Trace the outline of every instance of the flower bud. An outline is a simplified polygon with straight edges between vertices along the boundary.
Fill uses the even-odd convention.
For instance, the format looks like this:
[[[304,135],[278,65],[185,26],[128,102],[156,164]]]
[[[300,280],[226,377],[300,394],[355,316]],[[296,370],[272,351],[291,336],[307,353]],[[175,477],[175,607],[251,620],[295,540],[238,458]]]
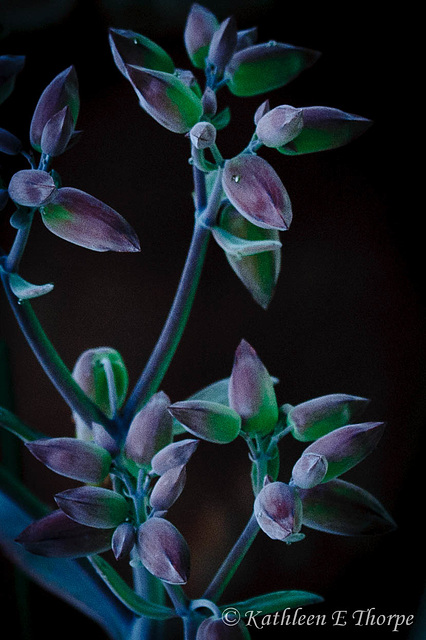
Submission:
[[[317,485],[323,480],[327,472],[328,465],[327,460],[324,456],[318,454],[305,452],[293,467],[292,478],[294,484],[303,489],[307,489]]]
[[[385,426],[384,423],[361,423],[363,424],[350,425],[339,428],[323,436],[311,444],[304,452],[302,457],[312,454],[324,457],[327,461],[327,471],[321,482],[326,482],[335,477],[344,473],[364,459],[376,446],[382,435]]]
[[[255,351],[246,341],[242,339],[236,351],[228,389],[230,406],[242,417],[242,428],[246,433],[264,435],[270,432],[275,426],[278,419],[278,407],[273,382],[271,377]]]
[[[170,403],[170,399],[165,393],[160,391],[152,396],[146,405],[137,413],[133,419],[128,432],[125,443],[125,453],[127,457],[140,465],[150,465],[152,459],[155,454],[172,441],[172,419],[168,411]]]
[[[213,35],[219,27],[219,23],[216,17],[211,11],[195,2],[191,7],[186,23],[184,33],[184,41],[187,53],[193,65],[198,68],[203,69],[205,65],[205,60],[208,54],[209,46],[212,39]]]
[[[187,431],[204,440],[219,444],[225,444],[230,442],[236,438],[240,431],[241,423],[241,419],[237,412],[225,405],[215,402],[199,400],[189,400],[173,404],[168,408],[173,417],[181,423]]]
[[[106,450],[91,442],[86,442],[73,438],[61,437],[56,438],[37,440],[26,443],[27,447],[35,457],[51,470],[60,475],[83,482],[96,484],[102,482],[108,474],[111,466],[111,456]]]
[[[146,37],[140,34],[130,30],[124,30],[111,28],[109,31],[109,42],[114,61],[117,67],[122,74],[127,78],[127,72],[126,65],[133,65],[150,69],[172,73],[174,72],[174,64],[167,52],[158,45]]]
[[[93,437],[93,441],[108,452],[113,456],[116,456],[120,450],[118,445],[116,441],[106,430],[103,426],[97,423],[92,423],[91,430],[91,434]]]
[[[107,251],[128,252],[140,251],[139,241],[135,232],[126,220],[112,208],[90,195],[77,189],[65,187],[57,190],[52,199],[41,210],[43,223],[51,232],[67,241],[82,247],[101,252]]]
[[[99,529],[88,527],[78,523],[71,519],[61,510],[57,510],[41,519],[34,522],[24,529],[16,539],[26,550],[34,554],[47,557],[78,558],[106,551],[111,548],[111,539],[114,529]]]
[[[74,121],[69,107],[66,106],[50,118],[47,122],[43,130],[40,145],[42,152],[53,157],[61,155],[66,149],[74,131]]]
[[[210,617],[202,621],[197,631],[196,640],[248,640],[250,636],[246,627],[244,624],[236,619],[225,622],[222,618]]]
[[[150,498],[150,506],[157,512],[167,511],[171,507],[181,494],[184,488],[186,480],[186,469],[184,465],[182,466],[173,468],[164,473],[157,481],[152,491]]]
[[[55,499],[58,505],[66,515],[75,521],[90,527],[105,529],[116,527],[126,519],[129,510],[126,499],[121,495],[113,491],[100,487],[83,486],[72,489],[66,490],[60,493],[56,494]]]
[[[302,108],[303,118],[303,126],[300,132],[294,139],[280,147],[279,151],[287,155],[297,155],[333,149],[343,146],[357,138],[373,124],[371,120],[330,107],[315,106]]]
[[[233,206],[252,223],[260,227],[269,229],[288,230],[292,220],[292,212],[291,203],[287,192],[278,175],[269,163],[259,156],[246,154],[242,154],[225,162],[222,182],[225,193]]]
[[[211,40],[208,53],[208,62],[213,65],[217,74],[222,75],[224,69],[230,60],[237,45],[237,31],[235,18],[232,16],[222,22],[219,27],[214,33]]]
[[[295,78],[304,70],[310,67],[319,58],[319,52],[282,43],[270,42],[249,46],[235,53],[228,65],[225,72],[225,76],[228,80],[228,87],[233,94],[241,97],[261,94],[283,86]]]
[[[281,252],[278,246],[275,250],[244,256],[236,256],[226,252],[226,257],[231,267],[257,303],[263,308],[267,308],[274,294],[281,266]],[[233,206],[229,204],[223,208],[220,218],[220,227],[226,231],[244,240],[253,241],[268,241],[279,242],[279,232],[274,229],[264,229],[255,225],[239,214]]]
[[[258,36],[258,31],[257,27],[254,27],[243,30],[237,32],[237,43],[235,51],[238,51],[246,48],[246,47],[254,45],[256,43]]]
[[[203,114],[210,116],[214,116],[217,111],[217,99],[216,94],[210,87],[206,87],[202,97]]]
[[[199,120],[203,111],[200,98],[183,82],[175,75],[166,72],[156,71],[134,66],[126,65],[128,76],[139,99],[141,107],[160,124],[169,130],[176,133],[187,133]]]
[[[156,453],[151,462],[153,472],[161,476],[169,470],[186,464],[198,447],[199,441],[194,439],[185,439],[180,441],[171,443]]]
[[[376,498],[362,488],[339,479],[335,479],[306,490],[300,489],[299,493],[303,507],[303,525],[311,528],[330,533],[349,536],[380,534],[387,533],[396,528],[395,522]]]
[[[180,532],[167,520],[157,517],[152,517],[139,526],[137,543],[138,553],[142,563],[149,572],[165,582],[172,584],[185,584],[189,578],[190,564],[190,554],[188,545]]]
[[[55,77],[43,92],[38,102],[32,118],[30,129],[30,138],[31,144],[37,151],[41,151],[41,140],[44,128],[48,121],[65,107],[69,107],[74,125],[76,123],[80,106],[77,75],[73,66],[71,66]]]
[[[7,99],[14,89],[16,76],[23,69],[25,62],[25,56],[17,55],[2,55],[0,58],[0,104],[4,102]]]
[[[112,550],[117,561],[122,559],[129,555],[136,541],[135,531],[133,525],[129,522],[123,522],[116,528],[112,537]]]
[[[29,169],[19,171],[12,176],[8,187],[9,195],[14,202],[22,206],[37,207],[49,202],[55,194],[56,190],[56,186],[53,179],[50,174],[45,171]]]
[[[261,117],[257,123],[256,134],[258,138],[265,146],[275,148],[281,147],[291,141],[299,134],[303,127],[303,110],[287,105],[282,105],[269,111]]]
[[[369,401],[361,397],[344,394],[330,394],[313,399],[294,406],[289,412],[287,416],[287,424],[292,427],[293,436],[297,439],[303,441],[313,441],[337,428],[341,427],[350,423],[353,417],[359,413],[365,408]]]
[[[268,99],[267,99],[258,107],[255,113],[254,118],[254,123],[257,125],[259,121],[264,115],[270,111],[270,104]]]
[[[4,129],[0,127],[0,152],[4,153],[8,155],[16,155],[20,153],[22,149],[22,143],[15,135]]]
[[[211,147],[215,143],[216,137],[216,129],[211,123],[207,122],[199,122],[191,128],[190,135],[191,143],[198,149],[205,149]]]
[[[293,488],[286,484],[281,482],[272,482],[263,487],[256,498],[254,505],[254,514],[260,527],[270,538],[284,541],[291,542],[294,535],[299,533],[302,523],[302,508],[300,500],[297,493]]]
[[[109,385],[111,381],[108,378],[106,371],[107,362],[112,371],[118,407],[121,407],[127,393],[128,385],[128,375],[126,367],[122,358],[118,351],[109,347],[101,347],[86,350],[79,356],[75,364],[71,375],[81,388],[108,417],[112,417],[110,401]]]

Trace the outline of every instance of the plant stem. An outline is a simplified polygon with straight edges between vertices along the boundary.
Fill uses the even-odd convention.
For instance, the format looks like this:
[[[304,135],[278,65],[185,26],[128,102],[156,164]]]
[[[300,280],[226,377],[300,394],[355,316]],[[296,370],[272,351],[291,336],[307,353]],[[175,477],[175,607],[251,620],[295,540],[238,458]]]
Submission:
[[[86,395],[72,377],[68,369],[51,343],[40,324],[28,300],[19,301],[10,288],[8,274],[2,271],[1,276],[6,294],[10,305],[20,327],[28,343],[48,377],[71,409],[76,413],[90,426],[94,421],[100,424],[115,438],[116,434],[116,427],[113,421],[109,420],[105,415]]]
[[[28,215],[28,219],[27,224],[23,227],[18,229],[11,249],[5,261],[5,265],[4,266],[5,270],[11,273],[18,272],[20,263],[27,243],[35,210],[33,210]]]
[[[215,184],[205,207],[203,206],[206,200],[205,186],[202,186],[201,173],[197,169],[196,189],[197,212],[191,243],[178,288],[170,311],[160,336],[144,370],[139,379],[124,408],[122,416],[125,424],[129,424],[137,409],[142,405],[157,391],[165,375],[179,343],[186,325],[192,306],[198,286],[210,236],[210,228],[216,217],[220,203],[222,192],[221,180],[222,170],[218,168]],[[200,222],[201,215],[204,221]]]
[[[202,597],[215,602],[220,598],[223,592],[235,573],[245,556],[259,531],[259,526],[253,513],[246,526],[206,590]]]

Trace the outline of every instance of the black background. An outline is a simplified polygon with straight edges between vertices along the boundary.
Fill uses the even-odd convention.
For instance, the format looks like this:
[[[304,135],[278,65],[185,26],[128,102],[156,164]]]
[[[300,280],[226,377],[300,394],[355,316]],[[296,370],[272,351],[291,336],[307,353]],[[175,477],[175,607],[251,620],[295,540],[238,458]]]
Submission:
[[[375,13],[367,2],[346,8],[322,4],[225,1],[204,3],[222,19],[233,13],[241,30],[258,24],[260,41],[273,39],[322,51],[320,61],[288,86],[269,95],[271,106],[286,103],[296,106],[329,105],[373,119],[375,125],[357,141],[339,150],[290,159],[270,150],[261,153],[278,171],[292,199],[294,218],[291,230],[283,235],[283,266],[276,294],[267,312],[257,307],[229,267],[220,249],[211,243],[191,319],[162,388],[176,402],[200,388],[230,374],[235,347],[243,337],[253,345],[271,373],[279,378],[278,401],[294,404],[327,393],[341,392],[372,398],[364,419],[385,421],[388,427],[376,452],[344,477],[375,494],[399,524],[396,532],[377,538],[342,538],[308,530],[304,542],[288,547],[260,534],[224,596],[229,603],[274,589],[302,589],[321,594],[326,602],[308,611],[327,615],[327,627],[289,627],[253,632],[253,637],[301,637],[324,632],[330,637],[389,637],[389,627],[331,627],[332,611],[375,608],[377,613],[415,614],[421,639],[420,604],[424,583],[422,461],[425,395],[422,244],[417,211],[409,205],[407,175],[412,137],[409,86],[403,72],[415,59],[397,36],[405,27],[402,15]],[[1,125],[27,141],[30,117],[41,92],[55,75],[73,63],[78,72],[82,105],[78,127],[85,132],[80,143],[54,163],[65,185],[83,189],[118,210],[135,227],[143,247],[140,254],[97,254],[66,243],[50,234],[37,219],[22,267],[22,275],[34,283],[55,282],[55,291],[33,304],[42,324],[70,368],[83,349],[109,344],[123,355],[134,383],[155,342],[171,302],[187,250],[192,227],[191,172],[188,163],[188,141],[162,128],[139,109],[134,93],[113,65],[106,34],[108,26],[133,29],[150,37],[167,50],[178,67],[189,67],[181,36],[190,2],[85,2],[2,2],[0,14],[3,25],[1,52],[28,56],[13,95],[2,105]],[[249,465],[243,445],[237,442],[225,447],[202,444],[189,466],[187,490],[169,513],[192,547],[193,567],[187,593],[197,598],[245,523],[251,510]],[[18,331],[2,295],[0,299],[2,328],[10,355],[16,414],[51,436],[73,434],[69,411],[53,390]],[[43,591],[30,586],[32,637],[54,638],[83,631],[103,639],[105,632]],[[239,100],[224,91],[219,94],[223,106],[232,105],[232,124],[218,136],[218,145],[226,158],[242,150],[252,134],[253,113],[265,96]],[[46,470],[23,452],[24,477],[36,494],[53,506],[53,495],[70,483]],[[2,561],[0,610],[17,625],[19,616],[10,586],[11,567]],[[283,441],[280,479],[285,481],[301,448],[294,442]],[[7,249],[13,238],[7,209],[1,216],[2,246]],[[1,158],[3,174],[21,168]],[[398,638],[412,638],[407,627],[399,632]]]

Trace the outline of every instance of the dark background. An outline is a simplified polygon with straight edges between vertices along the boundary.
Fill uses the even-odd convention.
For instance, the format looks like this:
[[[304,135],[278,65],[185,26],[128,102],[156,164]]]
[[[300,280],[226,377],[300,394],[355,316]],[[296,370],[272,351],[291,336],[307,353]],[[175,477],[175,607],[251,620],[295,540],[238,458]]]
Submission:
[[[374,13],[366,2],[347,8],[263,0],[203,2],[222,20],[233,12],[241,29],[259,25],[259,42],[273,39],[322,51],[320,61],[288,86],[269,95],[272,107],[285,103],[296,106],[329,105],[373,119],[375,125],[363,136],[343,149],[291,159],[270,150],[261,153],[278,171],[292,199],[294,218],[291,230],[283,235],[283,264],[277,292],[267,312],[257,307],[229,267],[220,249],[211,243],[191,319],[162,389],[176,402],[200,388],[230,374],[235,347],[243,337],[253,345],[271,373],[279,378],[278,401],[294,404],[322,394],[341,392],[372,398],[364,420],[385,420],[388,428],[376,452],[344,477],[373,493],[397,520],[398,531],[379,538],[343,538],[305,529],[305,542],[287,547],[260,534],[224,596],[229,603],[274,589],[306,589],[325,596],[325,603],[308,611],[316,613],[374,608],[380,613],[421,614],[419,607],[424,585],[422,462],[425,393],[422,240],[417,211],[408,205],[404,178],[410,159],[410,95],[402,70],[414,62],[397,36],[405,27],[402,15]],[[33,304],[41,322],[69,368],[84,349],[109,344],[122,353],[134,384],[157,338],[171,302],[187,250],[192,227],[191,172],[187,162],[189,141],[162,128],[139,109],[134,93],[113,65],[106,34],[108,26],[133,29],[150,37],[167,50],[178,67],[189,67],[181,36],[190,2],[119,1],[9,2],[0,4],[2,30],[1,53],[27,55],[25,70],[19,75],[15,92],[2,106],[1,125],[27,141],[32,112],[42,90],[57,73],[74,63],[79,77],[82,105],[78,127],[85,132],[80,143],[54,163],[65,185],[83,189],[116,209],[135,227],[143,247],[140,254],[97,254],[64,242],[49,233],[37,219],[22,267],[22,275],[34,283],[55,282],[54,292]],[[169,513],[192,547],[193,569],[187,592],[198,597],[249,517],[252,505],[246,452],[240,441],[224,447],[203,443],[189,466],[187,490]],[[1,295],[1,323],[10,358],[16,414],[51,436],[73,434],[69,411],[48,382],[22,338]],[[69,635],[88,629],[94,638],[104,638],[103,631],[44,592],[30,586],[32,637],[56,638],[59,631],[53,612],[61,614]],[[223,90],[218,97],[232,107],[232,124],[217,137],[224,157],[236,155],[250,139],[254,112],[265,96],[239,100]],[[351,632],[352,637],[389,637],[391,629],[358,627],[336,628],[330,626],[258,630],[252,637],[296,637],[325,631],[328,638]],[[53,506],[53,494],[68,487],[70,482],[44,469],[23,452],[24,477],[36,494]],[[0,586],[2,618],[19,619],[11,587],[11,567],[6,560],[1,564]],[[301,448],[295,441],[283,441],[281,480],[286,481]],[[2,247],[8,248],[13,239],[8,210],[1,214]],[[3,174],[23,167],[1,159]],[[396,637],[409,638],[408,628]],[[417,639],[425,635],[419,622]]]

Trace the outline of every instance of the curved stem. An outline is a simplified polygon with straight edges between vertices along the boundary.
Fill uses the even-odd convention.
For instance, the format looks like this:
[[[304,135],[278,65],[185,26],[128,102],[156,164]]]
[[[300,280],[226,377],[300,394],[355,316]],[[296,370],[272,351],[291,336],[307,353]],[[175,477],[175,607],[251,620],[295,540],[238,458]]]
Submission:
[[[186,325],[192,306],[198,286],[210,236],[210,226],[215,220],[220,203],[222,191],[221,180],[222,170],[218,169],[214,186],[206,206],[202,208],[206,198],[205,187],[199,188],[196,196],[198,208],[191,243],[178,288],[170,311],[160,336],[144,370],[141,375],[123,410],[122,416],[125,424],[130,422],[138,407],[145,403],[158,389],[165,375],[179,343]],[[198,185],[201,179],[198,173]]]
[[[215,602],[220,598],[223,592],[237,570],[245,556],[259,531],[259,526],[253,513],[243,531],[219,569],[208,587],[202,597]]]
[[[33,351],[43,369],[68,405],[77,414],[90,426],[94,421],[100,424],[115,438],[116,434],[116,427],[113,421],[109,420],[104,414],[86,395],[72,377],[68,369],[60,357],[45,333],[28,301],[19,301],[10,288],[8,274],[2,271],[1,278],[9,303],[20,327],[29,345]]]

